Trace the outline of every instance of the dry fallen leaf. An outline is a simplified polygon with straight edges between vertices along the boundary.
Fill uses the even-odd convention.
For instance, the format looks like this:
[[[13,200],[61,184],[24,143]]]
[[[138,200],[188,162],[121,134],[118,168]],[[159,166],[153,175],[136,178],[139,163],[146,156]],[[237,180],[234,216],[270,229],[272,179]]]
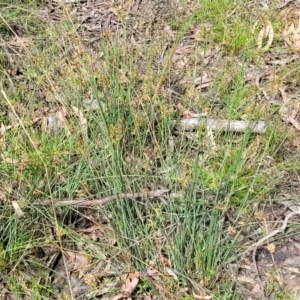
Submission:
[[[131,295],[137,287],[139,282],[139,276],[140,276],[138,272],[127,272],[123,274],[122,273],[121,279],[123,283],[121,287],[121,293],[120,293],[112,298],[111,300],[116,300],[125,298],[129,299],[127,300],[132,299],[131,296]]]
[[[175,271],[173,271],[169,268],[165,267],[166,273],[171,276],[177,281],[178,281],[178,277],[177,276],[174,272]]]
[[[267,51],[270,47],[272,44],[274,36],[274,30],[272,25],[270,21],[267,20],[265,23],[264,28],[261,29],[258,35],[257,41],[258,45],[258,49],[262,49],[263,51]],[[263,40],[265,39],[268,38],[268,40],[267,44],[263,47]]]
[[[298,16],[298,24],[296,24],[293,22],[289,26],[287,23],[283,32],[283,37],[286,44],[290,47],[291,47],[293,51],[298,52],[299,52],[300,48],[300,12],[296,12],[296,16]]]
[[[159,271],[158,271],[155,269],[151,267],[150,266],[147,270],[147,274],[148,276],[153,278],[153,279],[158,281],[159,279],[160,281],[160,275]]]
[[[291,113],[290,117],[294,119],[295,118],[296,118],[300,110],[300,102],[297,102],[291,112]]]
[[[74,270],[76,270],[80,272],[80,274],[84,274],[84,273],[87,269],[89,266],[89,262],[88,258],[84,255],[79,253],[77,253],[70,251],[66,251],[65,253],[69,266]]]
[[[261,297],[261,292],[262,294],[260,286],[257,282],[254,287],[251,291],[250,294],[255,296],[260,295]]]
[[[139,276],[140,276],[138,272],[129,272],[131,273],[126,273],[122,275],[122,279],[123,283],[121,289],[122,293],[126,296],[128,296],[132,294],[132,293],[136,288],[138,284],[139,280]]]
[[[300,130],[300,124],[296,119],[298,114],[300,110],[300,103],[298,102],[295,103],[295,104],[290,101],[285,100],[286,102],[282,105],[281,106],[279,110],[279,113],[283,121],[288,124],[292,124],[299,132]]]
[[[12,128],[12,126],[6,126],[2,123],[1,122],[0,129],[0,134],[3,135],[5,134],[7,130]]]
[[[75,113],[79,119],[82,131],[82,132],[86,137],[87,135],[87,121],[82,112],[83,111],[80,111],[77,107],[73,106],[72,107],[72,108]]]

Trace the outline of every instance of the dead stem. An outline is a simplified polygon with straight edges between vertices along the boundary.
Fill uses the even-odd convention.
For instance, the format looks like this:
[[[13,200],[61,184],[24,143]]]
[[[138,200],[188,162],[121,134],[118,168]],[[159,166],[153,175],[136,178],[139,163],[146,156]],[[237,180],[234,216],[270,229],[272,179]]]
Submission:
[[[119,199],[128,199],[149,198],[163,197],[168,191],[169,190],[159,189],[157,190],[149,191],[145,192],[133,193],[123,193],[106,197],[98,199],[89,200],[83,199],[85,200],[60,200],[44,199],[39,202],[35,202],[34,205],[49,205],[53,204],[55,206],[70,206],[68,205],[75,206],[100,206],[105,204],[108,202]]]

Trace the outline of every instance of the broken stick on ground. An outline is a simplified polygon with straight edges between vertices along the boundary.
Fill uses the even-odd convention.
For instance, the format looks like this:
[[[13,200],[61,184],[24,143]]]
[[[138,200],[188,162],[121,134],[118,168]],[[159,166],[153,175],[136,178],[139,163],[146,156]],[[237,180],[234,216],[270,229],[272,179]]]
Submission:
[[[178,130],[189,131],[197,129],[200,126],[206,126],[207,130],[220,131],[225,131],[244,132],[248,129],[255,133],[265,133],[268,126],[266,122],[262,121],[258,121],[228,120],[218,120],[200,117],[194,118],[182,119],[178,121],[174,121],[174,124]]]
[[[148,191],[136,193],[122,193],[102,198],[89,200],[90,199],[76,200],[62,200],[48,199],[44,199],[39,202],[35,202],[34,205],[44,205],[65,206],[69,206],[67,205],[76,206],[94,206],[103,205],[110,201],[116,200],[119,199],[127,199],[150,198],[155,198],[164,196],[168,191],[169,190],[161,189],[157,189],[159,190]]]

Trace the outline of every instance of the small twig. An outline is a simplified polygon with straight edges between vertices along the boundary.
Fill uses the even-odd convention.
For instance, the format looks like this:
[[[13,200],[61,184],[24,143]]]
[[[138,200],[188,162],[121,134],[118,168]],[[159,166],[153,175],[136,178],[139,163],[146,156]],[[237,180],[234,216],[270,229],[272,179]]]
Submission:
[[[261,293],[262,299],[265,299],[264,286],[261,279],[258,269],[256,261],[256,253],[257,249],[256,247],[253,251],[252,256],[252,261],[254,266],[254,270],[257,276],[258,284],[259,284]]]
[[[98,199],[88,200],[60,200],[46,199],[40,201],[42,202],[37,202],[33,204],[36,205],[46,205],[63,206],[67,205],[76,206],[94,206],[103,205],[110,201],[111,201],[119,199],[128,199],[149,198],[160,197],[164,195],[168,192],[168,190],[160,189],[156,190],[150,191],[149,192],[129,193],[123,193],[106,197]]]

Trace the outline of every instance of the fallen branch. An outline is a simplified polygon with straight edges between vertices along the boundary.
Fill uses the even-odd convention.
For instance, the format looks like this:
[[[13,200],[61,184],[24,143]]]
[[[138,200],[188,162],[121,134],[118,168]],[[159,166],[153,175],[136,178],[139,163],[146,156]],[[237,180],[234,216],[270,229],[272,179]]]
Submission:
[[[159,190],[147,191],[149,192],[131,193],[123,193],[106,197],[98,199],[88,200],[60,200],[44,199],[39,202],[32,203],[35,205],[44,205],[65,206],[75,206],[79,207],[86,206],[97,206],[106,204],[107,202],[119,199],[128,199],[149,198],[153,198],[160,197],[166,194],[168,190],[161,189],[163,190],[157,189]]]
[[[191,131],[196,129],[201,126],[206,126],[207,130],[220,131],[226,131],[243,132],[247,129],[251,130],[255,133],[262,133],[266,132],[267,124],[263,121],[247,121],[225,120],[220,120],[210,119],[201,117],[192,118],[184,119],[178,121],[174,121],[175,126],[178,130],[187,131]]]

